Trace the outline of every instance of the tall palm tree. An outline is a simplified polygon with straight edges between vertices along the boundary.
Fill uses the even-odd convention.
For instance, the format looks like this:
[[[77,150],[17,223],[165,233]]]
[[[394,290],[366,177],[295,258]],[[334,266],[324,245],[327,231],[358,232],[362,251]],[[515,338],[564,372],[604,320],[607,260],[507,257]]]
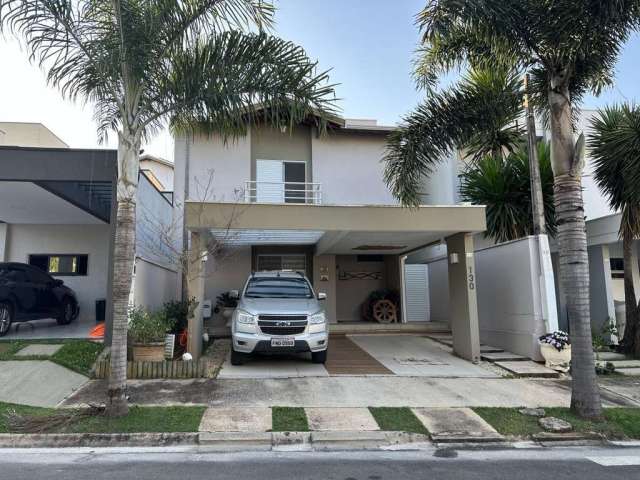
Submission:
[[[46,69],[48,80],[68,98],[79,98],[93,102],[100,136],[104,138],[108,132],[116,132],[118,139],[117,223],[114,254],[113,325],[111,352],[111,373],[108,390],[108,414],[123,415],[128,411],[126,396],[126,350],[128,301],[133,267],[135,240],[136,196],[141,141],[150,139],[167,122],[173,129],[189,129],[196,123],[199,128],[233,137],[246,133],[247,123],[260,119],[277,126],[292,125],[313,111],[322,113],[332,110],[333,87],[327,84],[327,72],[316,73],[316,66],[300,47],[266,33],[272,25],[274,8],[267,0],[0,0],[0,26],[24,39],[33,60]]]
[[[624,278],[626,313],[626,325],[622,345],[625,352],[640,356],[640,304],[637,305],[632,276],[633,260],[632,251],[634,240],[640,238],[640,107],[633,105],[611,106],[601,110],[592,122],[593,132],[588,140],[593,158],[594,176],[597,184],[608,198],[611,208],[621,211],[620,235],[623,241],[624,261]]]
[[[540,113],[546,113],[551,132],[551,151],[554,181],[561,282],[566,296],[567,311],[572,333],[572,409],[584,417],[597,418],[602,416],[601,400],[595,374],[590,325],[588,263],[581,179],[584,160],[584,139],[575,140],[573,122],[580,99],[587,92],[598,94],[603,87],[612,83],[614,66],[620,50],[632,32],[637,29],[640,17],[640,0],[430,0],[417,17],[422,31],[422,44],[417,72],[421,85],[429,91],[437,89],[439,75],[461,65],[490,68],[497,63],[510,65],[531,75],[532,100]],[[439,149],[424,144],[420,135],[420,110],[430,103],[428,98],[406,121],[399,133],[392,139],[388,156],[387,179],[392,191],[405,204],[414,205],[419,202],[422,179],[433,171],[441,156]]]
[[[533,215],[533,204],[531,192],[531,174],[529,154],[523,142],[521,148],[509,154],[503,159],[488,155],[468,165],[460,175],[460,193],[463,200],[476,204],[486,205],[487,235],[497,242],[511,241],[534,233]],[[538,142],[537,150],[546,227],[547,232],[554,236],[556,230],[553,200],[553,174],[550,161],[550,148],[547,142]]]

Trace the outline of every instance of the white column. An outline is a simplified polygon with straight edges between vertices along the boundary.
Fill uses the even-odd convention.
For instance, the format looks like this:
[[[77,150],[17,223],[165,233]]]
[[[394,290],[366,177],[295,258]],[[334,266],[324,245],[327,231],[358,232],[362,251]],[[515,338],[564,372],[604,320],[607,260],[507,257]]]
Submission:
[[[591,321],[593,329],[597,332],[601,332],[603,325],[610,319],[615,320],[615,308],[613,296],[612,279],[610,265],[610,257],[608,245],[595,245],[588,248],[590,285],[590,301]]]
[[[0,223],[0,262],[8,261],[8,237],[9,225],[6,223]]]

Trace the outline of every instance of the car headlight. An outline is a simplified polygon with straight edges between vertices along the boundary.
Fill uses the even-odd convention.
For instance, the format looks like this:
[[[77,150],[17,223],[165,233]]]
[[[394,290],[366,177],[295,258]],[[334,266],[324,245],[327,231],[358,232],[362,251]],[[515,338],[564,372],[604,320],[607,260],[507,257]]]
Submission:
[[[326,322],[325,312],[319,312],[309,317],[309,323],[312,324],[321,324]]]
[[[243,311],[237,311],[236,320],[238,323],[243,324],[251,324],[251,325],[255,324],[255,316]]]

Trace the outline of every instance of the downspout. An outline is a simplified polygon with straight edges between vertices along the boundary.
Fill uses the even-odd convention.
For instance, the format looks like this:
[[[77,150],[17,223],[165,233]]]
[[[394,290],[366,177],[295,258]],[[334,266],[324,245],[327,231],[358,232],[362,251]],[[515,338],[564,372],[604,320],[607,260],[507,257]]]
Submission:
[[[409,255],[404,255],[400,257],[399,266],[400,270],[401,308],[401,324],[407,323],[406,316],[406,298],[405,291],[406,287],[405,276],[405,262]]]

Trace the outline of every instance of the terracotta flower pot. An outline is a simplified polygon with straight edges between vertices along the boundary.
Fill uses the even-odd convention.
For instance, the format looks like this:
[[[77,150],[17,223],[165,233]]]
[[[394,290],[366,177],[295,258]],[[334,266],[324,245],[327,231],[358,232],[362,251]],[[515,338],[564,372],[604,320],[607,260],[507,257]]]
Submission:
[[[148,361],[157,362],[164,361],[164,350],[165,346],[164,342],[155,342],[146,344],[136,343],[133,344],[133,357],[134,361]]]
[[[562,350],[558,351],[554,346],[542,342],[540,345],[541,354],[545,360],[545,366],[558,371],[567,372],[569,369],[571,358],[571,345],[566,345]]]

